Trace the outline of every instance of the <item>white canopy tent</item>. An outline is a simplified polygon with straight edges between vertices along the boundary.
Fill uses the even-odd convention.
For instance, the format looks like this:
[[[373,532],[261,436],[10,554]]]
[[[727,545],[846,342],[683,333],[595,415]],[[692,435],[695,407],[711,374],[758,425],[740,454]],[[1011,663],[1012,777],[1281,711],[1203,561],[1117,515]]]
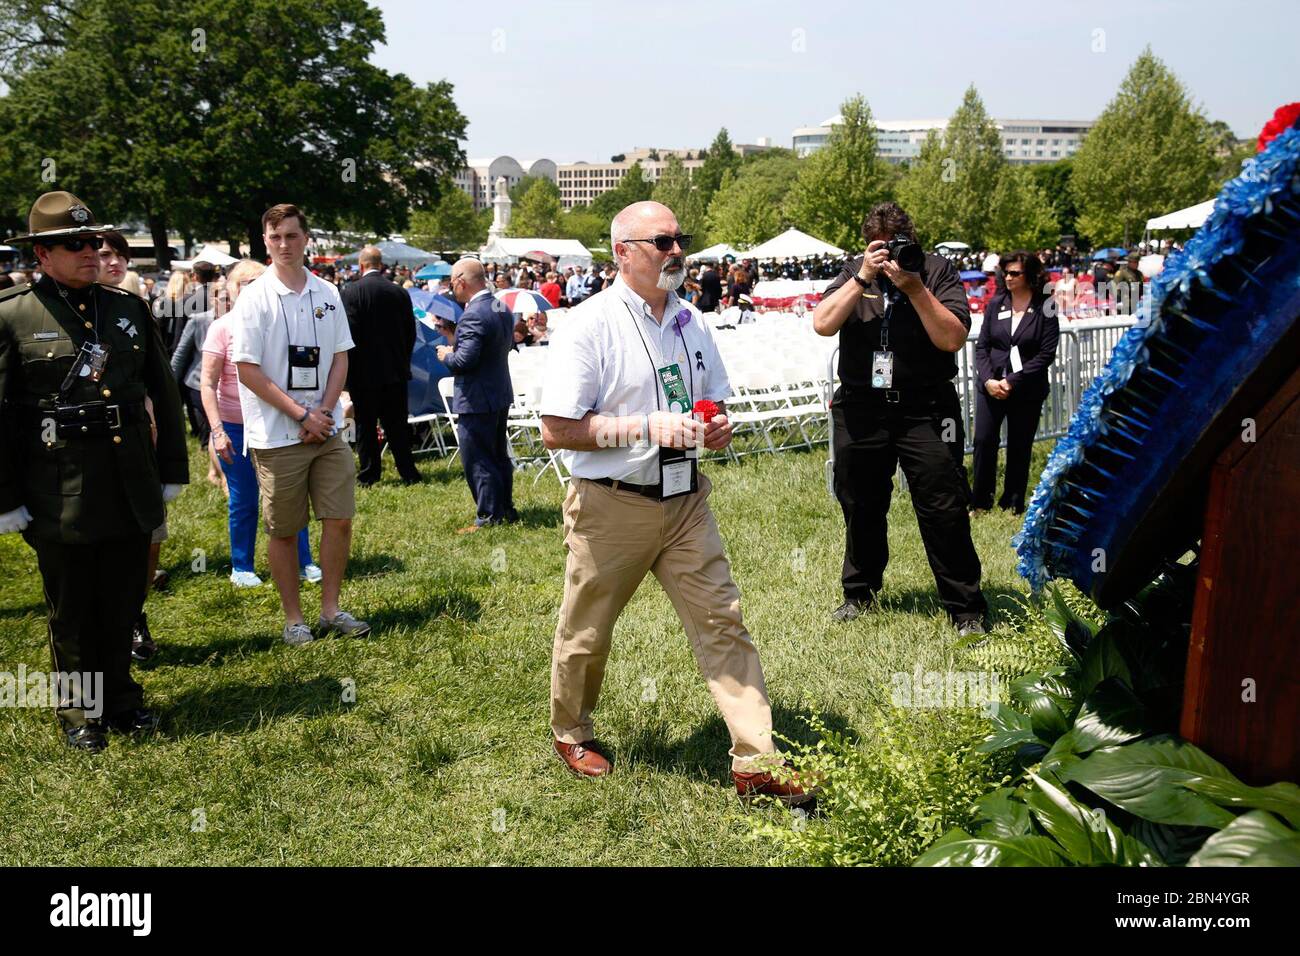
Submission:
[[[970,251],[970,246],[964,242],[956,241],[947,241],[936,244],[935,249],[938,250],[965,251]]]
[[[840,256],[844,254],[842,250],[792,227],[785,232],[743,253],[743,257],[757,260],[772,259],[799,258],[822,255]]]
[[[240,261],[238,258],[231,256],[214,244],[209,243],[201,247],[191,258],[182,260],[173,260],[172,269],[190,270],[196,262],[206,262],[221,268],[232,265]]]
[[[720,243],[692,253],[687,256],[687,260],[704,261],[719,261],[728,256],[739,258],[742,253],[725,243]]]
[[[585,268],[592,264],[592,254],[580,241],[571,239],[531,238],[499,238],[491,241],[480,249],[479,258],[483,261],[512,263],[531,252],[543,252],[558,259],[565,258],[571,264],[581,264]]]
[[[1208,218],[1213,210],[1215,200],[1211,199],[1203,203],[1161,216],[1149,219],[1146,224],[1146,231],[1156,231],[1199,228]]]

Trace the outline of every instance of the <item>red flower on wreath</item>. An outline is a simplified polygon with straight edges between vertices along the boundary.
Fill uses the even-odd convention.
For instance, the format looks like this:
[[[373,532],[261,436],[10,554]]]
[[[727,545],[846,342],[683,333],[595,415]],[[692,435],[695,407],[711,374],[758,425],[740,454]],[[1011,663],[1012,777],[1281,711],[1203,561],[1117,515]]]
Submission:
[[[1300,117],[1300,102],[1296,102],[1278,108],[1272,118],[1263,128],[1258,139],[1257,152],[1263,152],[1271,141],[1293,126]]]
[[[716,403],[705,399],[701,399],[696,402],[693,409],[694,414],[699,417],[699,420],[706,424],[711,422],[713,418],[720,414],[720,410]]]

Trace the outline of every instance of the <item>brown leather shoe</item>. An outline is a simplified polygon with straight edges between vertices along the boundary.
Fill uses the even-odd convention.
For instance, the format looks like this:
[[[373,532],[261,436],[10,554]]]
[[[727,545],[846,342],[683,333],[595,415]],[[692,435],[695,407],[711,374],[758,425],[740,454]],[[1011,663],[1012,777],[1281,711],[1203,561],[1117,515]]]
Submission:
[[[600,751],[598,742],[591,740],[576,744],[569,744],[554,740],[554,749],[570,771],[579,776],[586,777],[599,777],[608,774],[611,768],[609,761]]]
[[[801,806],[815,799],[817,791],[816,787],[803,788],[797,778],[777,780],[771,772],[745,773],[733,771],[732,775],[736,785],[738,794],[741,800],[747,802],[762,796],[769,797],[791,807]]]

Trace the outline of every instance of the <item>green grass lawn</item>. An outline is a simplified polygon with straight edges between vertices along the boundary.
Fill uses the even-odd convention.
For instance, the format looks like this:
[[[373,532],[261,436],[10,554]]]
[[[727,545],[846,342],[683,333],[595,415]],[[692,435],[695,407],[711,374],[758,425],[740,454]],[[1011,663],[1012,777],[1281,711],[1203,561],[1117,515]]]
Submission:
[[[398,486],[389,459],[385,483],[360,493],[344,607],[375,625],[368,640],[328,639],[295,649],[280,642],[282,619],[259,538],[260,590],[238,592],[230,586],[225,498],[203,479],[207,463],[194,451],[191,488],[170,508],[171,537],[161,552],[171,587],[147,600],[150,624],[162,650],[138,675],[164,724],[159,736],[137,742],[117,738],[96,758],[66,749],[47,710],[4,709],[0,720],[0,860],[26,865],[519,864],[742,865],[767,862],[772,848],[756,838],[730,783],[727,737],[671,606],[650,576],[619,621],[596,723],[599,735],[616,749],[616,773],[596,783],[571,777],[552,752],[548,727],[549,663],[564,566],[558,482],[516,476],[521,525],[457,537],[474,510],[458,463],[422,459],[423,486]],[[741,591],[746,622],[762,654],[778,732],[808,741],[799,715],[817,712],[832,727],[869,736],[875,712],[888,706],[892,673],[978,667],[978,652],[961,650],[939,606],[907,494],[896,494],[891,519],[891,558],[882,607],[849,625],[833,625],[843,541],[842,515],[824,487],[825,446],[813,452],[753,456],[735,465],[712,459],[713,504]],[[33,554],[16,534],[0,538],[0,670],[49,669],[45,611]],[[975,535],[995,623],[1004,626],[1015,597],[1025,593],[1009,542],[1019,520],[998,511],[975,522]],[[304,612],[313,620],[319,607],[314,585],[305,585]],[[194,549],[206,551],[207,572],[190,570]],[[1048,449],[1036,448],[1035,477]]]

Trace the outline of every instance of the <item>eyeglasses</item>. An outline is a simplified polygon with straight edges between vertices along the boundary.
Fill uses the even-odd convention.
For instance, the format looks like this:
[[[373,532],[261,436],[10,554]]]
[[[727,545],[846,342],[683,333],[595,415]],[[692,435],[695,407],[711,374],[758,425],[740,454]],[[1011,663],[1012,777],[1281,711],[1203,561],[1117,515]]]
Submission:
[[[50,241],[47,245],[51,247],[62,247],[71,252],[79,252],[88,246],[92,249],[98,251],[103,247],[105,240],[100,236],[85,238],[70,238]]]
[[[1008,277],[1012,277],[1013,276],[1018,277],[1024,275],[1023,271],[1019,270],[1005,270],[1004,275]]]
[[[675,242],[683,251],[688,250],[693,240],[693,235],[687,234],[677,234],[676,236],[658,235],[648,239],[627,239],[626,242],[641,242],[652,243],[659,252],[670,252]]]

